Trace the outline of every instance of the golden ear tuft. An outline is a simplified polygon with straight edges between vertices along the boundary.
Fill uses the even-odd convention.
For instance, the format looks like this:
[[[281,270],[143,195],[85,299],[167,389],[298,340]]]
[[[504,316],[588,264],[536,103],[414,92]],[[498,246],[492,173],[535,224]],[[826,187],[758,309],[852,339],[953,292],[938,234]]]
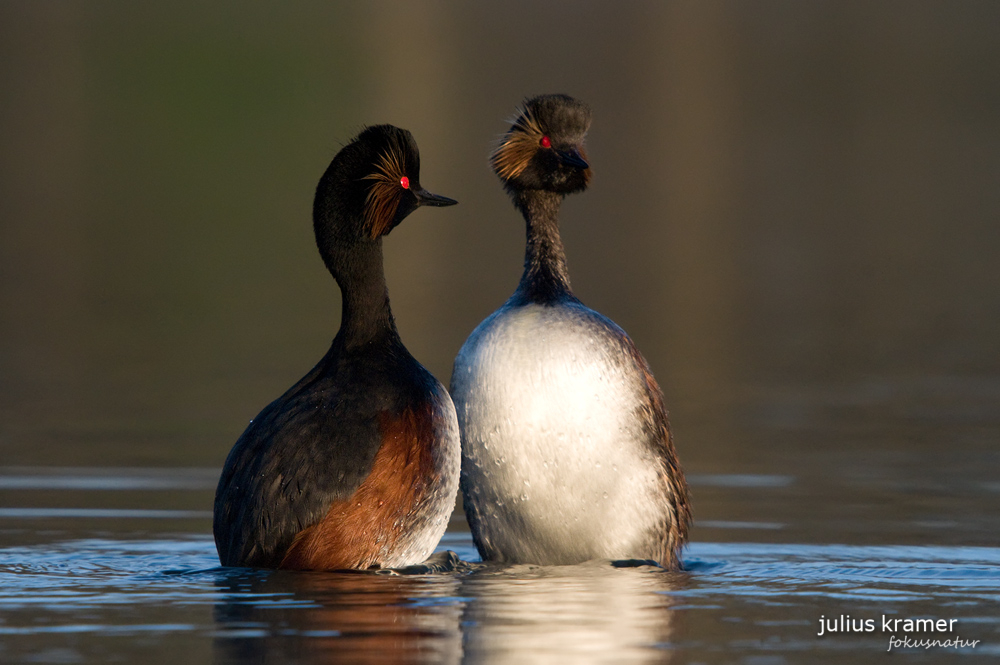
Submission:
[[[374,181],[368,193],[365,204],[364,221],[364,231],[374,239],[386,234],[390,229],[404,192],[400,180],[406,177],[403,165],[404,157],[404,147],[394,138],[387,150],[380,156],[377,171],[363,179]]]
[[[524,171],[538,150],[544,132],[536,119],[529,109],[522,109],[512,127],[504,137],[500,144],[491,156],[491,163],[498,176],[504,180],[508,180],[517,176]]]

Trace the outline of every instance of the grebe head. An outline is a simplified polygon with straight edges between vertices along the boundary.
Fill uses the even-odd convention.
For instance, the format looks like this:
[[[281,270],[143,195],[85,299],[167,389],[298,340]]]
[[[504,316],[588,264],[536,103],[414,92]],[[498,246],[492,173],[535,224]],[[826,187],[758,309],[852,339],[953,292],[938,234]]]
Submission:
[[[419,181],[420,161],[417,145],[409,131],[390,125],[377,125],[366,128],[336,155],[317,185],[313,215],[317,243],[329,267],[336,249],[377,242],[420,206],[450,206],[458,202],[449,198],[433,194],[422,188]]]
[[[541,190],[563,194],[567,194],[584,190],[589,182],[591,171],[582,145],[591,121],[591,111],[585,103],[563,94],[549,94],[528,99],[491,157],[491,164],[508,191]]]

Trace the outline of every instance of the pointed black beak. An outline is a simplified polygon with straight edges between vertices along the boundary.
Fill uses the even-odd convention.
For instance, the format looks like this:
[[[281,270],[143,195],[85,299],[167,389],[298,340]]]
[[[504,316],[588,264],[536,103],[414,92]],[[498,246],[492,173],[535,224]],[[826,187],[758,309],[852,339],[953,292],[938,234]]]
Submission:
[[[417,206],[423,206],[444,207],[457,204],[457,200],[431,193],[423,189],[414,189],[413,193],[417,200]]]
[[[557,150],[556,152],[560,161],[564,165],[584,169],[589,168],[589,164],[583,158],[575,147],[567,150]]]

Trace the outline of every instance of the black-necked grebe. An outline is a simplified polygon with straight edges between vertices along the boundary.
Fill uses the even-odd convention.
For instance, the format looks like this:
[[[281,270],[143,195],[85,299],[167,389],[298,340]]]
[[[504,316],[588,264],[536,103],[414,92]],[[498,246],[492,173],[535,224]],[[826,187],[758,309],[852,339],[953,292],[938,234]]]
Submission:
[[[306,376],[263,410],[242,433],[225,462],[215,498],[213,531],[222,565],[319,570],[401,566],[421,562],[430,555],[445,530],[455,502],[459,471],[459,436],[454,408],[444,387],[410,355],[399,338],[389,304],[383,269],[382,238],[419,206],[448,206],[456,201],[426,192],[419,184],[419,152],[410,132],[386,124],[367,128],[337,154],[319,182],[314,203],[314,229],[320,254],[342,291],[342,320],[330,350]]]
[[[586,189],[591,173],[582,145],[592,117],[588,106],[566,95],[545,95],[528,100],[492,157],[492,166],[528,224],[524,274],[512,297],[474,330],[457,356],[450,386],[462,435],[462,489],[465,508],[476,546],[485,560],[545,564],[569,564],[597,558],[652,559],[669,568],[679,568],[679,552],[686,539],[690,517],[687,486],[674,449],[662,394],[647,364],[627,334],[611,320],[584,306],[572,292],[557,222],[563,196]]]

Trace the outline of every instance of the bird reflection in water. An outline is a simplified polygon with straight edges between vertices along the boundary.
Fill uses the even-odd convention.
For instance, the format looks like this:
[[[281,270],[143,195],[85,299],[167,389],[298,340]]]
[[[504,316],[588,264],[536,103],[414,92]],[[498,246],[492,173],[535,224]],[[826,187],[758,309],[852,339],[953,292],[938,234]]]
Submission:
[[[219,581],[225,595],[215,607],[215,619],[220,629],[214,641],[215,663],[321,663],[340,662],[363,663],[461,663],[460,603],[455,602],[461,582],[455,576],[440,574],[415,576],[343,572],[246,571]]]
[[[463,662],[520,663],[545,662],[669,662],[673,615],[670,592],[684,585],[688,576],[650,565],[622,566],[605,560],[569,566],[461,564],[456,570],[426,574],[353,573],[339,572],[234,571],[218,583],[224,592],[214,614],[220,629],[215,641],[215,663],[351,662],[356,663],[459,663]]]
[[[656,566],[619,567],[608,561],[593,561],[571,566],[545,566],[517,565],[485,569],[463,581],[461,594],[468,599],[463,616],[465,657],[469,662],[512,663],[552,662],[581,663],[669,663],[672,652],[666,649],[671,637],[674,601],[667,592],[681,588],[688,574],[667,572]]]

